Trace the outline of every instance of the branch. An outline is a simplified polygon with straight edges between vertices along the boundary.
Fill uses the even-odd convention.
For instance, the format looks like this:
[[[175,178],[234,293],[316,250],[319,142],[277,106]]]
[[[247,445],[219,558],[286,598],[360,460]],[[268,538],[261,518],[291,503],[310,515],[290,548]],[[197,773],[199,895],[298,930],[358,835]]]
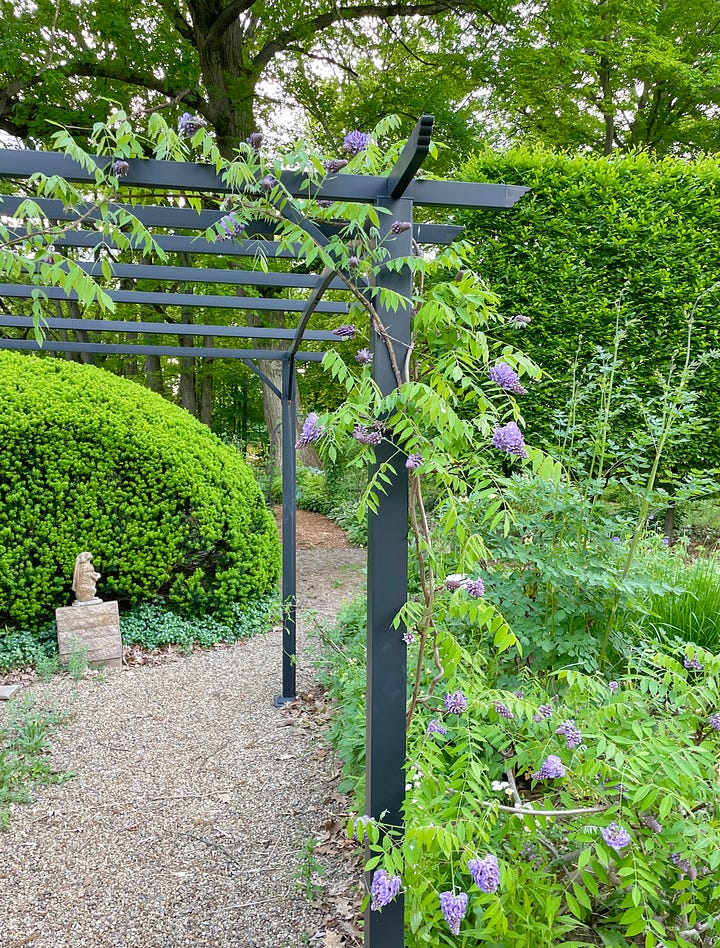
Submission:
[[[71,62],[60,68],[60,72],[68,76],[79,76],[112,80],[158,92],[171,99],[182,99],[198,111],[202,111],[206,106],[204,99],[196,92],[189,90],[177,89],[171,86],[167,80],[158,79],[152,73],[132,71],[117,61],[92,61],[90,62]]]
[[[276,54],[285,50],[295,41],[320,32],[341,21],[353,21],[369,17],[385,19],[395,16],[431,16],[445,12],[466,9],[481,13],[495,23],[489,11],[478,8],[478,4],[469,0],[459,3],[448,0],[435,0],[435,2],[415,3],[370,4],[340,9],[338,5],[333,9],[317,16],[298,20],[293,27],[282,32],[273,39],[268,41],[253,60],[255,67],[263,68]]]
[[[249,8],[253,6],[256,0],[234,0],[230,4],[221,11],[213,23],[207,35],[207,42],[211,43],[217,39],[220,35],[228,29],[241,13],[246,12]]]
[[[164,11],[170,19],[173,26],[178,33],[180,35],[194,45],[194,36],[193,29],[183,16],[181,11],[173,0],[159,0],[159,5]]]

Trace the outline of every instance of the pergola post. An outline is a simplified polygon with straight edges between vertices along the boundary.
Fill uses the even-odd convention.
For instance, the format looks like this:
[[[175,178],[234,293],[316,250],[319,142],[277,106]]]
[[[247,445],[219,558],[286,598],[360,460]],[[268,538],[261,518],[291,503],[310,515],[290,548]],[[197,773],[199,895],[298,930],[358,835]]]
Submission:
[[[407,678],[406,674],[407,648],[403,637],[404,627],[392,628],[392,622],[407,599],[408,559],[408,478],[403,457],[387,440],[376,448],[373,472],[388,460],[394,469],[390,482],[379,496],[378,511],[369,514],[367,572],[368,591],[366,724],[366,814],[395,829],[402,829],[402,809],[405,793],[405,775]],[[393,342],[398,363],[403,367],[410,342],[412,275],[408,267],[399,272],[383,269],[378,276],[377,287],[391,289],[409,301],[395,310],[381,304],[377,293],[375,299],[379,316]],[[380,912],[367,910],[365,917],[365,945],[369,948],[401,948],[404,944],[404,898],[400,895]],[[394,220],[411,221],[412,200],[379,198],[376,205],[391,212],[380,217],[380,235],[391,257],[405,257],[411,254],[411,230],[395,235],[389,231]],[[388,352],[380,337],[372,331],[374,379],[384,395],[398,387]]]
[[[296,453],[295,449],[296,431],[295,368],[295,354],[286,354],[282,367],[282,593],[283,632],[282,637],[282,695],[276,696],[274,704],[278,707],[295,698],[296,694]]]

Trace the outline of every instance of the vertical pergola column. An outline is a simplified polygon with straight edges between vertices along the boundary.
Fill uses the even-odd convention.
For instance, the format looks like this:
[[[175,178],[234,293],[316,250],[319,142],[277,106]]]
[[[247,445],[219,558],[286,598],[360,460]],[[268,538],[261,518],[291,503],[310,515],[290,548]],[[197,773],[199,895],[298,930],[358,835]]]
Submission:
[[[295,353],[291,352],[285,355],[282,366],[282,531],[283,538],[282,555],[282,609],[283,613],[282,656],[282,694],[275,699],[275,705],[279,706],[296,697],[296,479],[296,453],[295,449],[296,429],[295,372]]]
[[[377,449],[373,471],[389,460],[395,470],[385,491],[379,492],[378,512],[369,514],[367,571],[368,593],[366,736],[366,814],[394,828],[401,830],[405,783],[407,658],[403,627],[393,628],[392,622],[407,599],[408,557],[408,479],[403,456],[386,440]],[[374,297],[379,316],[393,342],[397,360],[402,368],[410,344],[412,275],[408,267],[398,272],[383,269],[378,276],[377,287],[391,289],[409,301],[395,310],[380,303],[379,294]],[[404,901],[401,895],[379,913],[367,910],[365,918],[365,945],[374,948],[403,948]],[[411,230],[393,236],[389,231],[393,220],[411,221],[413,201],[379,198],[376,205],[391,211],[381,216],[380,226],[381,238],[392,257],[408,257],[411,252]],[[387,349],[380,337],[372,331],[374,378],[383,394],[391,393],[398,385]]]

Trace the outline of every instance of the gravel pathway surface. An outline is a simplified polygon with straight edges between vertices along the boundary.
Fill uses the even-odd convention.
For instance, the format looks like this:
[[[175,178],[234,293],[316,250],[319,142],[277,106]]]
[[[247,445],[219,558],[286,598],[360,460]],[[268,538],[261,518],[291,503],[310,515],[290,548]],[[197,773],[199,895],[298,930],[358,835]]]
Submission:
[[[302,847],[322,823],[341,818],[328,754],[317,732],[298,725],[294,715],[272,708],[273,697],[280,691],[281,635],[276,631],[232,646],[199,652],[162,666],[125,669],[77,682],[64,675],[29,687],[40,707],[68,712],[70,721],[53,736],[55,763],[78,776],[63,785],[36,788],[33,804],[15,806],[9,829],[0,833],[0,947],[5,948],[143,948],[193,946],[208,948],[293,948],[304,945],[343,946],[325,900],[310,905],[295,880]],[[299,630],[298,689],[309,690],[314,686],[307,633],[313,621],[333,619],[342,603],[363,586],[364,551],[327,546],[298,551]],[[331,853],[319,860],[329,866],[325,886],[332,892],[347,891],[347,864]]]

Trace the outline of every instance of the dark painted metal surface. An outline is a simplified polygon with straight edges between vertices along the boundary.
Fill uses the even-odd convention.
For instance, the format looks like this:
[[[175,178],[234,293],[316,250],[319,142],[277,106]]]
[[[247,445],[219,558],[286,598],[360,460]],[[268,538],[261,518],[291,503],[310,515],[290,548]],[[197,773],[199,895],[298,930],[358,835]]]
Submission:
[[[295,357],[286,353],[283,363],[282,394],[282,518],[283,540],[282,573],[283,633],[282,694],[275,699],[276,707],[296,697],[296,448]]]
[[[402,197],[415,174],[422,164],[428,153],[434,124],[434,115],[422,115],[413,130],[388,177],[388,194],[393,200]]]
[[[4,349],[35,352],[87,352],[105,355],[114,354],[131,355],[146,354],[181,358],[199,357],[215,359],[219,358],[269,360],[276,360],[283,357],[282,351],[267,349],[255,350],[201,346],[183,347],[159,345],[98,343],[67,342],[51,340],[45,340],[41,346],[35,340],[23,339],[8,339],[0,338],[0,349]],[[297,361],[322,361],[324,352],[297,352]]]
[[[59,317],[50,317],[44,320],[44,325],[50,329],[80,330],[104,332],[125,332],[163,335],[204,336],[208,335],[233,338],[256,338],[272,340],[295,340],[297,330],[293,329],[254,327],[241,327],[206,324],[191,324],[103,319],[79,319]],[[31,316],[0,315],[0,328],[7,327],[32,329],[33,321]],[[329,331],[319,330],[306,330],[304,340],[337,342],[339,338]]]
[[[120,182],[120,188],[138,186],[170,190],[228,193],[233,190],[212,166],[182,162],[132,159],[128,174]],[[419,205],[435,206],[508,208],[512,206],[528,189],[523,187],[481,183],[415,180],[405,189],[405,195]],[[306,176],[293,172],[282,172],[282,184],[293,197],[374,203],[379,195],[387,193],[387,178],[367,175],[341,174],[327,177],[318,188],[309,187]],[[26,178],[36,171],[48,175],[59,175],[74,182],[92,182],[96,179],[69,156],[50,152],[1,149],[0,154],[0,176]],[[96,160],[99,167],[106,168],[113,158],[99,156]]]
[[[408,547],[408,489],[407,472],[395,448],[384,441],[375,451],[376,461],[373,470],[391,458],[395,471],[384,491],[379,492],[378,512],[369,514],[368,533],[368,613],[366,720],[366,813],[398,830],[402,827],[402,808],[405,792],[405,723],[407,676],[407,648],[402,636],[404,628],[393,629],[392,622],[407,599]],[[378,304],[379,315],[394,343],[398,363],[402,366],[410,343],[412,276],[408,267],[399,272],[384,270],[378,276],[378,285],[395,291],[408,300],[409,304],[394,311]],[[369,948],[400,948],[404,945],[403,926],[404,902],[401,894],[380,913],[367,910],[365,918],[365,945]],[[409,200],[380,199],[378,203],[392,211],[381,217],[381,234],[392,257],[409,256],[411,252],[410,231],[387,238],[392,220],[411,220],[412,204]],[[378,335],[373,332],[374,378],[382,393],[386,395],[397,387],[388,352]]]

